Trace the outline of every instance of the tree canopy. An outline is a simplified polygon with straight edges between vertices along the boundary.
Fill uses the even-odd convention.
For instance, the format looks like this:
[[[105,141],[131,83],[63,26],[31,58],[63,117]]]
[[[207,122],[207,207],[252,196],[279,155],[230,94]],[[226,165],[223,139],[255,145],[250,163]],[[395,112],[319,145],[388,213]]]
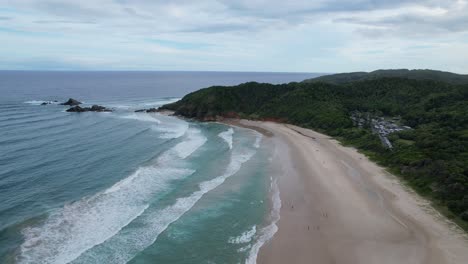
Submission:
[[[384,77],[338,84],[316,81],[276,85],[252,82],[230,87],[216,86],[199,90],[189,94],[179,101],[161,108],[173,110],[179,115],[202,120],[215,120],[217,116],[224,116],[263,120],[277,120],[324,132],[358,148],[383,165],[402,177],[419,192],[433,199],[441,206],[447,208],[456,219],[462,219],[468,223],[468,85],[430,80],[419,80],[406,78]],[[385,148],[375,134],[367,127],[355,127],[350,117],[353,111],[371,113],[376,116],[399,117],[401,123],[414,129],[392,133],[388,138],[395,147],[390,150]]]

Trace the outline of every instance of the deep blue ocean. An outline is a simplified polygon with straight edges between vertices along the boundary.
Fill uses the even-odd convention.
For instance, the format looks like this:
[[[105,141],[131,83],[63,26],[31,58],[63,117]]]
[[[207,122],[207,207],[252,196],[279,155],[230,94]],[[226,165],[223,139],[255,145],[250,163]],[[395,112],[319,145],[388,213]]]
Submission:
[[[278,195],[269,172],[269,151],[260,134],[251,130],[214,123],[200,123],[159,114],[135,113],[136,109],[155,107],[174,101],[195,90],[213,85],[233,85],[249,81],[284,83],[314,77],[318,74],[288,73],[180,72],[36,72],[0,71],[0,263],[254,263],[260,246],[275,233]],[[45,101],[65,101],[70,97],[80,100],[86,105],[99,104],[113,109],[113,113],[65,113],[68,107],[56,104],[40,105]]]

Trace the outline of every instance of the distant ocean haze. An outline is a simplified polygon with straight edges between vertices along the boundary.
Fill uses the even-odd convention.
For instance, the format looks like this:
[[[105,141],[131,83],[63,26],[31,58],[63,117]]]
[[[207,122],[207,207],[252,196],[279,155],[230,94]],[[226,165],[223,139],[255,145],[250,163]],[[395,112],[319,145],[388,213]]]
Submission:
[[[39,100],[62,99],[66,97],[71,97],[83,100],[101,100],[139,98],[148,98],[181,97],[190,92],[213,85],[234,85],[250,81],[274,83],[275,84],[300,81],[321,75],[317,73],[262,73],[250,72],[246,73],[240,72],[157,72],[81,72],[63,71],[59,72],[37,71],[0,71],[0,90],[3,100],[10,99]]]

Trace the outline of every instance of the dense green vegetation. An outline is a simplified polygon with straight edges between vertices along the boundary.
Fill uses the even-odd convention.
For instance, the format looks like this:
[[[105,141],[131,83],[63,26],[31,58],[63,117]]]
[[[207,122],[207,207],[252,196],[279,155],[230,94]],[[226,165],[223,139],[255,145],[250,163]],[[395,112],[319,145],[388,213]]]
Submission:
[[[446,82],[454,84],[468,84],[468,75],[463,75],[446,72],[430,70],[414,70],[400,69],[398,70],[379,70],[371,72],[364,72],[344,73],[321,76],[316,78],[306,80],[303,82],[325,82],[335,84],[340,84],[352,82],[357,81],[372,80],[381,78],[386,77],[399,78],[403,78],[419,80],[429,80]]]
[[[371,80],[351,82],[339,85],[321,82],[306,82],[277,85],[255,83],[251,82],[232,87],[211,87],[189,94],[178,102],[162,107],[173,110],[179,115],[204,120],[212,120],[219,116],[236,116],[252,119],[270,119],[283,121],[324,132],[358,148],[375,160],[403,178],[420,193],[429,197],[441,208],[448,208],[447,212],[464,226],[468,225],[468,84],[458,85],[442,82],[396,78],[380,78]],[[384,148],[379,139],[368,127],[359,128],[354,126],[350,116],[352,111],[370,112],[378,116],[401,116],[402,123],[414,129],[393,133],[388,137],[394,146],[392,150]]]

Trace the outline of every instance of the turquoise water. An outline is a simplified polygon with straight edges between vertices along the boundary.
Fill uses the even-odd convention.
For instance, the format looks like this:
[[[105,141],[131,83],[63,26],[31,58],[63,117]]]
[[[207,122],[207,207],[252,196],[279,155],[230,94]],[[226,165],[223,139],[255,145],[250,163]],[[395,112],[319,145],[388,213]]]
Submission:
[[[264,225],[264,217],[268,212],[268,192],[265,175],[265,156],[257,145],[262,136],[253,131],[216,124],[202,124],[156,114],[134,113],[129,109],[108,113],[94,113],[76,114],[64,112],[64,107],[56,105],[46,106],[24,103],[21,114],[25,118],[2,116],[7,133],[3,135],[1,164],[2,258],[9,262],[29,263],[237,263],[247,259],[252,238],[237,239],[242,233]],[[135,109],[149,103],[135,104]],[[157,99],[152,106],[158,106]],[[4,105],[8,109],[14,106]]]
[[[270,174],[268,145],[262,144],[262,136],[255,131],[213,123],[200,123],[157,114],[134,113],[135,109],[154,107],[176,100],[186,92],[175,86],[171,96],[167,77],[164,81],[165,93],[143,85],[144,89],[135,88],[142,83],[132,85],[132,77],[124,83],[128,89],[113,90],[113,79],[96,81],[91,89],[89,79],[81,83],[85,88],[87,97],[75,90],[81,75],[75,76],[73,89],[63,87],[63,79],[57,82],[28,75],[13,80],[2,72],[0,86],[3,96],[0,103],[0,263],[254,263],[259,248],[275,231],[275,204],[279,201]],[[66,107],[55,104],[40,106],[41,100],[66,100],[70,93],[87,104],[97,103],[114,109],[114,113],[66,113]],[[35,84],[29,91],[24,87]],[[180,76],[173,76],[177,84]],[[21,93],[13,88],[20,87]]]

